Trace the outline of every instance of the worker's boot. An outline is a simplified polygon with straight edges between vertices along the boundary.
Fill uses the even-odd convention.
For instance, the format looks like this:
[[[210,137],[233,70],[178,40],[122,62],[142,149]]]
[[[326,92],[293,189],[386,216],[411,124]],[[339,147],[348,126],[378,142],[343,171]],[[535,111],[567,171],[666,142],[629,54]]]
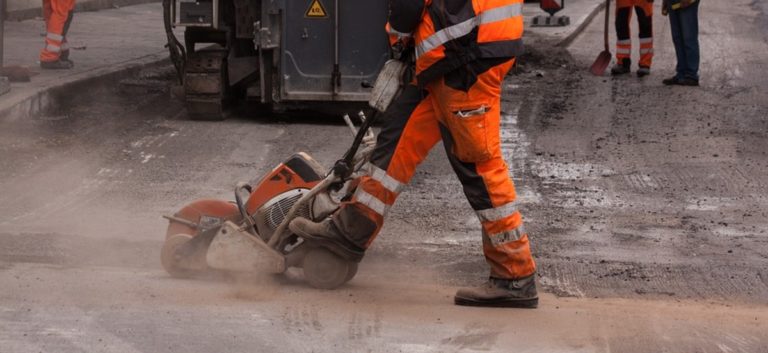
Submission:
[[[305,218],[299,217],[289,222],[289,229],[295,234],[310,242],[315,243],[325,248],[347,260],[355,262],[361,262],[365,250],[356,245],[341,233],[330,217],[320,222],[314,222]]]
[[[74,63],[72,61],[66,60],[58,60],[54,61],[41,61],[39,66],[43,69],[58,70],[62,70],[71,69],[74,67]]]
[[[662,83],[665,85],[674,85],[678,84],[679,78],[676,76],[672,76],[672,77],[664,79],[663,79]]]
[[[461,289],[455,294],[454,301],[456,305],[472,306],[495,307],[532,308],[536,308],[538,304],[538,299],[535,280],[535,274],[521,279],[511,280],[499,279],[491,277],[484,285],[478,287]]]
[[[646,76],[650,74],[650,68],[641,66],[642,67],[639,67],[636,73],[638,77],[642,77]]]
[[[620,75],[627,74],[631,72],[631,59],[627,58],[625,58],[621,60],[622,61],[616,63],[611,69],[611,74],[614,75]]]
[[[677,76],[673,76],[662,81],[664,85],[671,85],[694,86],[699,86],[699,81],[698,79],[686,78],[678,78]]]

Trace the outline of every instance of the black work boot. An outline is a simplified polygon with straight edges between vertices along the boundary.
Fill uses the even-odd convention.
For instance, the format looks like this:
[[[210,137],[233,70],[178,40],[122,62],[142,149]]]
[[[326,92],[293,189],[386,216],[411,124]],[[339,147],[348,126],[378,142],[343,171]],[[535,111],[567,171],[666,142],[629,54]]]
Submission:
[[[669,78],[663,79],[662,83],[665,85],[677,85],[679,80],[677,76],[674,76]]]
[[[611,74],[614,75],[620,75],[627,74],[631,72],[631,59],[625,58],[620,61],[622,62],[617,62],[611,69]]]
[[[493,307],[532,308],[538,307],[538,299],[535,280],[535,274],[532,275],[521,279],[513,280],[507,280],[490,277],[488,281],[484,285],[472,288],[466,288],[458,290],[454,298],[455,305]]]
[[[41,61],[39,66],[43,69],[60,70],[71,69],[74,67],[74,63],[72,61],[66,60],[58,60],[54,61]]]
[[[289,222],[289,229],[295,234],[310,242],[314,242],[347,260],[355,262],[361,262],[365,250],[356,245],[346,238],[338,229],[330,217],[320,222],[314,222],[305,218],[299,217]]]
[[[698,79],[688,78],[679,78],[676,76],[673,77],[665,79],[662,81],[664,85],[671,85],[692,86],[699,86],[699,81]]]
[[[640,66],[636,72],[638,77],[643,77],[649,75],[650,75],[650,67],[648,67]]]
[[[700,80],[691,78],[685,77],[683,78],[678,80],[676,84],[678,85],[687,86],[699,86],[699,81]]]

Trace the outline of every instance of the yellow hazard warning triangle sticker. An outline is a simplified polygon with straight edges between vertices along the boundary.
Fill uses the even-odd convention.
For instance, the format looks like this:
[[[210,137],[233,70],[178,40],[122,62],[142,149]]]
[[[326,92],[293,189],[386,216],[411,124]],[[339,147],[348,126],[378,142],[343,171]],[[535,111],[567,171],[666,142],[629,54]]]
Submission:
[[[320,0],[312,0],[312,1],[305,15],[306,17],[313,18],[324,18],[328,16],[326,11]]]

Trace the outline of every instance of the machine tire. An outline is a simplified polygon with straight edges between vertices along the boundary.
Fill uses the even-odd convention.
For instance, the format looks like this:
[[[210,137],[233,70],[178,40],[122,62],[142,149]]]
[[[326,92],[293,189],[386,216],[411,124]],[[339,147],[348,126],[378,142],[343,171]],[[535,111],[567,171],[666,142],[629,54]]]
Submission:
[[[320,289],[334,289],[344,284],[356,273],[356,263],[348,261],[323,248],[312,248],[305,256],[303,262],[303,267],[305,279],[312,287]]]
[[[183,265],[178,261],[176,260],[174,255],[177,249],[184,244],[192,239],[193,237],[187,234],[176,234],[167,238],[163,245],[161,252],[161,264],[168,274],[176,278],[188,278],[194,275],[196,271]]]
[[[354,278],[358,270],[358,263],[354,262],[349,262],[348,271],[347,270],[347,275],[344,282],[346,283],[347,282]]]

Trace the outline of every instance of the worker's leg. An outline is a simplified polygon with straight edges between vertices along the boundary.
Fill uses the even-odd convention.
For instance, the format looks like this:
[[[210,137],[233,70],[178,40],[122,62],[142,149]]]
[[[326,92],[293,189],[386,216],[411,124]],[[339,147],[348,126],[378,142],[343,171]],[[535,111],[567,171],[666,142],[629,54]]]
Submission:
[[[431,148],[440,140],[440,133],[432,106],[424,91],[410,84],[395,101],[384,116],[385,125],[378,136],[377,144],[367,168],[369,173],[361,178],[351,201],[343,204],[340,209],[333,217],[333,221],[339,232],[357,247],[364,250],[369,246],[382,227],[384,218],[404,186],[409,182],[417,167],[426,157]]]
[[[617,1],[617,6],[615,16],[615,26],[617,38],[616,47],[616,62],[621,63],[631,58],[631,41],[630,22],[632,14],[632,4],[625,4],[620,1]]]
[[[535,271],[535,265],[531,254],[527,235],[524,229],[521,215],[516,206],[516,193],[500,148],[500,101],[502,81],[513,64],[512,60],[482,72],[467,73],[476,76],[476,82],[466,91],[452,87],[450,76],[429,86],[435,108],[439,113],[444,144],[451,164],[462,184],[467,199],[482,223],[483,248],[492,278],[513,280],[531,276]]]
[[[48,23],[52,13],[52,6],[51,4],[52,0],[43,0],[42,3],[42,10],[44,22],[47,24]]]
[[[629,73],[631,70],[631,50],[630,27],[631,12],[632,6],[630,1],[626,0],[617,0],[617,5],[615,19],[615,27],[617,36],[616,47],[616,63],[611,69],[611,75],[620,75]]]
[[[644,0],[637,6],[634,7],[638,18],[640,51],[640,56],[639,67],[650,68],[652,63],[653,55],[653,33],[652,26],[653,4]]]
[[[684,42],[680,11],[678,10],[672,10],[668,15],[670,22],[671,33],[677,59],[675,79],[680,79],[684,78],[687,67],[687,63],[686,52]]]
[[[688,7],[680,10],[674,11],[679,13],[680,26],[682,34],[682,43],[681,47],[685,54],[683,73],[683,77],[699,81],[699,73],[700,57],[698,35],[698,12],[699,2],[697,1]]]
[[[70,52],[69,44],[67,39],[68,35],[67,35],[73,19],[74,11],[70,11],[66,22],[64,27],[62,37],[63,35],[60,58],[62,60],[69,60]]]
[[[41,51],[40,58],[41,62],[53,62],[59,60],[62,48],[62,43],[64,40],[65,28],[75,4],[74,0],[51,0],[51,12],[49,20],[46,23],[46,47]]]
[[[460,161],[451,151],[456,147],[448,129],[442,125],[443,139],[452,167],[462,183],[466,196],[481,222],[483,250],[486,260],[490,267],[490,277],[501,279],[517,279],[531,276],[535,271],[535,265],[530,251],[528,237],[523,225],[522,217],[516,206],[516,193],[506,164],[500,155],[486,161],[473,163]]]

